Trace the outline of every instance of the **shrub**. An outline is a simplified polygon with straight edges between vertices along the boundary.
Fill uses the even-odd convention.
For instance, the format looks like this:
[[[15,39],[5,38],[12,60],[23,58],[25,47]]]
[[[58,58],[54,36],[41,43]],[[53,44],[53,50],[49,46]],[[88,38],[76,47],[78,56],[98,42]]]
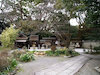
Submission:
[[[8,75],[8,73],[12,72],[17,66],[18,64],[15,58],[14,60],[8,53],[9,52],[1,52],[0,55],[0,75]]]
[[[76,56],[80,55],[78,52],[72,51],[72,56]]]
[[[26,54],[22,54],[20,57],[20,59],[22,62],[26,62],[34,60],[34,58],[33,54],[27,53]]]
[[[58,49],[60,50],[51,51],[53,50],[49,51],[46,51],[47,56],[57,56],[64,55],[68,56],[70,55],[72,56],[76,56],[80,54],[74,51],[71,51],[71,55],[69,52],[70,51],[66,50]]]
[[[0,75],[8,75],[7,72],[0,72]]]
[[[14,68],[17,67],[18,63],[16,60],[17,59],[11,59],[10,64],[10,66]]]
[[[24,45],[22,49],[26,51],[28,51],[27,47],[25,46]]]
[[[2,53],[0,53],[0,71],[2,71],[8,67],[10,63],[8,59],[8,54],[6,55]]]
[[[9,61],[9,65],[5,68],[2,70],[0,70],[0,75],[12,75],[10,74],[15,75],[16,71],[17,72],[16,68],[18,64],[16,60],[17,59],[14,59],[10,58],[12,59],[8,60]]]
[[[60,55],[60,51],[58,50],[57,49],[54,53],[54,56],[59,56]]]
[[[26,53],[35,54],[33,53],[37,51],[35,51],[30,51]]]
[[[65,55],[67,50],[58,50],[52,51],[53,50],[49,51],[46,51],[47,56],[56,56]]]
[[[72,56],[76,56],[80,55],[78,52],[74,51],[71,49],[69,49],[68,52],[68,56],[71,55]]]
[[[98,52],[100,51],[100,46],[96,47],[94,47],[94,49],[97,53]]]
[[[1,46],[0,49],[0,51],[7,51],[12,49],[10,48],[6,48]]]
[[[65,55],[68,56],[70,55],[68,51],[69,50],[65,51]]]
[[[51,45],[51,50],[54,51],[56,50],[56,46],[54,44],[52,47]]]
[[[1,35],[1,40],[3,47],[11,47],[11,49],[14,45],[14,43],[18,34],[18,30],[14,29],[12,25],[11,27],[7,28],[4,30],[3,31]]]
[[[47,56],[53,56],[54,55],[54,51],[46,51]]]
[[[18,61],[21,55],[26,53],[26,51],[22,50],[17,50],[12,53],[15,59],[16,58]]]

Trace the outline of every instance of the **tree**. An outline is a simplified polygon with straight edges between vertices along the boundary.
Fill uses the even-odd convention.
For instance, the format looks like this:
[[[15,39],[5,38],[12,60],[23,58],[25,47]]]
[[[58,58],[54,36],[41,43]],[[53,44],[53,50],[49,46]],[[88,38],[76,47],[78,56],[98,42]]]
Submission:
[[[62,14],[62,12],[57,12],[59,13],[53,13],[52,18],[50,21],[52,26],[51,32],[53,30],[57,38],[62,41],[65,45],[66,47],[70,46],[68,44],[70,43],[66,42],[69,40],[69,34],[70,36],[68,29],[68,23],[69,25],[68,20],[68,16],[67,18],[66,14]]]
[[[31,9],[34,9],[34,5],[35,6],[41,2],[43,2],[43,0],[1,0],[0,3],[1,1],[0,9],[1,13],[0,14],[1,17],[0,18],[2,17],[2,20],[3,18],[6,22],[10,22],[13,23],[14,21],[26,19],[31,19],[32,12]]]
[[[88,34],[84,34],[85,32],[82,34],[84,35],[82,35],[84,39],[93,40],[97,40],[98,39],[99,40],[98,36],[99,38],[100,36],[100,16],[99,18],[100,14],[100,1],[98,0],[94,1],[96,0],[62,0],[64,1],[60,0],[57,0],[56,6],[58,7],[59,5],[60,9],[65,8],[67,13],[68,13],[69,19],[70,20],[72,18],[78,18],[80,26],[81,25],[84,23],[84,24],[87,29],[87,30],[85,28],[84,32],[85,31],[87,31],[89,32],[87,32],[86,33]],[[81,14],[84,14],[86,18],[84,19]],[[89,31],[88,30],[91,30]]]
[[[85,40],[100,40],[100,16],[99,18],[100,14],[100,0],[83,0],[85,6],[84,10],[81,11],[86,11],[86,12],[85,16],[86,14],[85,22],[85,26],[87,27],[86,32],[84,32],[83,36]]]
[[[17,26],[16,26],[19,30],[20,28],[20,31],[24,33],[26,36],[31,34],[35,34],[37,31],[37,26],[35,22],[36,21],[33,21],[29,20],[31,21],[27,20],[19,20],[21,21],[17,22],[16,23]]]
[[[5,23],[1,21],[0,22],[0,34],[1,34],[3,30],[7,27],[9,27],[9,24]]]
[[[71,39],[76,38],[78,38],[78,27],[76,26],[72,26],[70,27]]]
[[[3,31],[1,35],[1,40],[3,48],[4,47],[11,47],[11,49],[14,45],[14,43],[18,34],[18,30],[13,28],[13,26],[12,26],[8,28],[7,28],[4,30]]]
[[[95,28],[99,27],[100,29],[100,16],[99,18],[100,14],[100,0],[84,0],[84,5],[86,6],[85,11],[87,11],[85,22],[88,27],[95,27]]]
[[[64,23],[67,23],[65,24],[66,26],[64,26],[64,28],[67,28],[66,30],[67,30],[67,32],[65,32],[65,33],[67,37],[63,38],[66,39],[66,42],[65,42],[68,48],[70,44],[70,40],[71,40],[71,25],[70,25],[70,21],[72,18],[79,18],[80,21],[81,21],[79,14],[82,14],[82,12],[80,10],[81,10],[81,7],[84,7],[84,6],[81,0],[58,0],[56,1],[55,8],[59,10],[65,9],[65,14],[66,16],[63,16],[67,18],[62,21],[65,21],[66,20],[66,22],[64,22]],[[80,12],[79,11],[80,11]],[[63,22],[62,23],[63,23]],[[80,23],[81,23],[81,22]]]

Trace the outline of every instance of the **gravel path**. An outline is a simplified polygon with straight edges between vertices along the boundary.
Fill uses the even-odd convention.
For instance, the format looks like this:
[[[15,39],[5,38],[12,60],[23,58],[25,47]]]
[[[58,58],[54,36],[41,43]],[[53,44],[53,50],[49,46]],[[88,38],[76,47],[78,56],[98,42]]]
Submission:
[[[38,57],[34,58],[37,60],[31,62],[25,63],[20,63],[20,64],[22,71],[16,74],[19,75],[33,75],[31,74],[37,71],[39,71],[51,66],[51,65],[62,62],[63,61],[65,61],[69,59],[70,58],[64,57]]]

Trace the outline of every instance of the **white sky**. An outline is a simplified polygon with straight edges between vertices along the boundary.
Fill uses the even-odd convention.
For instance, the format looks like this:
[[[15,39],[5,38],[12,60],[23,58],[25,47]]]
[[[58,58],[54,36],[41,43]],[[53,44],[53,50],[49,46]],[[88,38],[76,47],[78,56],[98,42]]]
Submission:
[[[75,18],[70,20],[70,24],[73,26],[79,25],[76,20]]]

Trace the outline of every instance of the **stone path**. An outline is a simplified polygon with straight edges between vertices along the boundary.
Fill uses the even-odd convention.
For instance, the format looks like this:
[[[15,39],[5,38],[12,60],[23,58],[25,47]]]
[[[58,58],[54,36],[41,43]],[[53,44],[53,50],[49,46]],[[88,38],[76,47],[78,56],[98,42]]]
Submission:
[[[92,59],[90,60],[78,71],[75,75],[100,75],[100,73],[95,70],[95,67],[99,67],[100,65],[100,55],[94,55],[84,54],[84,56],[86,56]]]
[[[32,74],[37,75],[74,75],[86,62],[91,58],[89,58],[85,56],[79,55],[81,56],[74,57],[69,60],[59,63],[56,64],[51,66],[46,69],[33,73],[31,74],[34,75]]]
[[[24,63],[19,63],[20,68],[21,66],[21,71],[16,74],[19,75],[34,75],[34,73],[40,71],[49,67],[52,65],[56,64],[57,63],[63,62],[68,60],[71,58],[65,57],[53,57],[45,56],[47,57],[43,56],[38,56],[40,57],[35,57],[35,61]]]
[[[26,63],[22,63],[22,67],[21,65],[22,71],[18,73],[16,74],[18,75],[72,75],[76,73],[78,70],[79,72],[79,69],[91,58],[86,57],[88,56],[79,55],[81,56],[72,57],[74,58],[62,57],[40,57],[34,61],[32,62]]]
[[[97,73],[95,69],[94,71],[94,67],[96,67],[100,65],[100,55],[95,55],[83,54],[83,52],[80,56],[72,57],[74,58],[62,57],[39,57],[35,59],[37,60],[27,63],[22,63],[22,67],[21,65],[22,71],[17,74],[18,75],[100,75],[98,72]]]

